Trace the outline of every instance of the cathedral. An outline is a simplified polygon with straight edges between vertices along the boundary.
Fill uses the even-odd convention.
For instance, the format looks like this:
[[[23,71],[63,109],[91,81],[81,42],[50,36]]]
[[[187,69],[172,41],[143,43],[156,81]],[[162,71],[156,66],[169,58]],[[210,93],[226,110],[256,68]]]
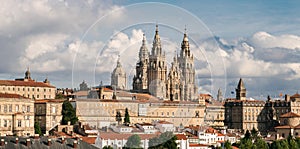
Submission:
[[[146,92],[161,99],[169,100],[174,101],[190,101],[198,99],[197,87],[195,83],[195,78],[194,57],[190,50],[188,37],[185,31],[183,39],[181,46],[180,55],[175,55],[172,62],[171,67],[168,72],[165,52],[162,49],[161,42],[157,24],[156,26],[155,35],[153,40],[151,52],[149,52],[146,43],[146,38],[144,34],[143,36],[142,45],[139,51],[139,59],[136,65],[136,73],[133,79],[133,90],[136,92]]]

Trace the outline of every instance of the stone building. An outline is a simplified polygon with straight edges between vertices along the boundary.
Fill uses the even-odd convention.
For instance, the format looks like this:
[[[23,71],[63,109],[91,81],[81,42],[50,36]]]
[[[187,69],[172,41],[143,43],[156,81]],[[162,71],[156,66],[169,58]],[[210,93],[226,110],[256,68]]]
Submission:
[[[126,77],[126,72],[124,71],[120,62],[120,58],[119,57],[117,63],[116,67],[113,71],[111,75],[111,86],[115,88],[116,89],[121,89],[123,90],[127,88],[126,85],[127,84]]]
[[[34,104],[34,112],[35,110],[34,117],[34,121],[39,123],[41,128],[42,132],[46,134],[49,134],[49,130],[50,131],[58,125],[59,125],[62,119],[62,105],[64,100],[58,99],[53,99],[51,100],[48,99],[44,100],[36,100]]]
[[[198,100],[197,87],[195,83],[195,76],[194,59],[193,55],[190,50],[188,38],[185,32],[181,46],[180,55],[175,55],[175,58],[173,60],[172,65],[168,73],[165,53],[162,49],[160,37],[158,33],[158,27],[156,24],[156,29],[151,52],[150,54],[146,46],[146,39],[144,34],[143,38],[142,45],[139,52],[139,60],[136,65],[136,73],[133,79],[133,90],[137,92],[147,92],[156,97],[161,99],[165,99],[177,101],[185,101]]]
[[[55,97],[56,87],[52,86],[47,78],[44,82],[38,82],[34,80],[31,79],[31,74],[29,70],[29,68],[25,73],[25,77],[23,78],[12,80],[0,80],[0,93],[16,94],[29,98],[38,100],[41,99],[54,99]]]
[[[290,112],[299,113],[300,111],[300,96],[297,92],[294,96],[285,95],[285,99],[279,99],[275,100],[268,97],[267,101],[257,100],[250,100],[246,98],[246,89],[244,83],[241,78],[236,89],[236,99],[227,99],[225,103],[225,124],[229,129],[250,130],[254,128],[262,132],[266,132],[275,131],[274,127],[275,128],[279,128],[280,123],[282,123],[279,116],[286,114]]]
[[[244,83],[242,79],[240,79],[236,89],[236,98],[234,99],[227,99],[225,103],[225,124],[229,129],[246,130],[250,130],[254,128],[260,131],[267,129],[265,125],[267,121],[265,114],[265,102],[260,100],[252,100],[246,99],[246,89],[244,85]]]
[[[25,136],[30,136],[34,135],[34,100],[29,98],[24,97],[17,94],[14,94],[0,93],[0,136],[8,135]]]
[[[204,123],[208,126],[212,127],[216,129],[225,129],[224,125],[225,115],[225,111],[224,102],[219,102],[218,100],[210,99],[212,100],[208,100],[204,103],[206,103],[205,115],[204,118]]]
[[[172,123],[176,126],[196,125],[203,124],[204,116],[205,105],[201,105],[195,102],[185,101],[178,102],[172,101],[164,101],[150,98],[150,100],[127,100],[97,99],[76,99],[76,113],[80,122],[84,124],[88,124],[92,127],[97,128],[108,126],[112,123],[117,123],[115,117],[118,110],[121,114],[123,120],[124,117],[125,109],[128,108],[131,123],[139,123],[143,122],[147,123],[151,123],[158,120],[167,121]]]

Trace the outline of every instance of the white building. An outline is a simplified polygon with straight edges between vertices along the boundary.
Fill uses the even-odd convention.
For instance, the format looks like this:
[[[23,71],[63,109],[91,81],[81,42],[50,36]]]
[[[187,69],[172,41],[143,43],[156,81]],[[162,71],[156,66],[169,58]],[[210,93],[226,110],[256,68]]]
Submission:
[[[176,131],[175,130],[174,124],[166,121],[158,121],[153,123],[155,123],[155,128],[159,129],[160,132],[163,133],[168,131],[172,132]]]

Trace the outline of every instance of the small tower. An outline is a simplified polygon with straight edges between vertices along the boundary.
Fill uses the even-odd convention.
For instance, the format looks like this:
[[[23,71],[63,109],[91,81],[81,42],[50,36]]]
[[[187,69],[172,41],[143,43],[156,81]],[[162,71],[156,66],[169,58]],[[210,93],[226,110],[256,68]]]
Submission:
[[[113,71],[111,75],[111,86],[112,86],[118,89],[126,89],[126,83],[127,85],[126,78],[126,74],[122,67],[122,66],[120,62],[120,55],[117,61],[117,65],[115,69]]]
[[[144,33],[143,35],[142,46],[140,47],[139,56],[139,60],[136,65],[136,73],[134,77],[133,78],[133,90],[140,92],[146,92],[148,88],[147,70],[149,62],[149,54],[148,50],[146,46],[146,38]]]
[[[223,100],[223,95],[221,89],[219,87],[218,91],[217,98],[218,101],[222,102]]]
[[[241,77],[238,84],[238,85],[236,89],[236,99],[239,100],[246,100],[246,87],[245,89],[244,83]]]
[[[79,85],[80,87],[80,91],[88,91],[88,87],[87,83],[83,80],[83,82]]]

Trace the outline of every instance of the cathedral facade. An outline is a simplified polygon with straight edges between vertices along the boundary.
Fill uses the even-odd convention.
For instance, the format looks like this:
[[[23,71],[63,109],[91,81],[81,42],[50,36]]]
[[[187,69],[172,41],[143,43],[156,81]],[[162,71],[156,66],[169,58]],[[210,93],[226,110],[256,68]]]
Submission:
[[[148,50],[146,43],[146,39],[144,34],[143,36],[142,45],[139,51],[139,59],[136,65],[136,73],[133,79],[133,90],[137,92],[146,92],[150,94],[159,98],[174,101],[190,101],[198,99],[197,87],[195,83],[195,78],[194,57],[190,50],[188,38],[185,32],[181,46],[180,55],[175,55],[172,62],[171,67],[168,72],[165,52],[162,49],[161,42],[157,24],[154,39],[152,45],[151,54]]]

